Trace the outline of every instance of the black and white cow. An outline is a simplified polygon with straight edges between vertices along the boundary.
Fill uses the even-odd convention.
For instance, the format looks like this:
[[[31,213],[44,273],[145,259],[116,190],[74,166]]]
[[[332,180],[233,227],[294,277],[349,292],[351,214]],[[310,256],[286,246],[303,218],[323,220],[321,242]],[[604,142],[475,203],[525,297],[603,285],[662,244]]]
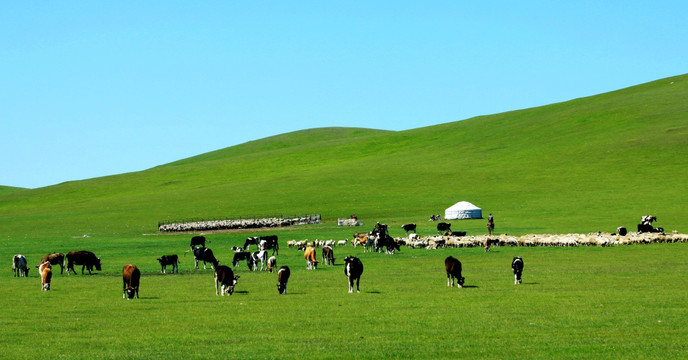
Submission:
[[[166,268],[167,264],[172,266],[171,273],[177,272],[178,274],[178,255],[174,254],[175,255],[164,255],[159,258],[157,258],[161,266],[161,273],[166,273]]]
[[[378,238],[375,244],[375,248],[376,252],[380,252],[381,249],[384,248],[386,254],[394,254],[396,250],[400,250],[400,246],[390,235],[385,235],[385,236]]]
[[[242,251],[243,252],[238,252],[234,254],[232,263],[234,267],[238,267],[239,266],[239,262],[243,260],[246,260],[249,270],[251,270],[252,266],[252,257],[250,252]]]
[[[206,238],[203,236],[199,236],[194,236],[191,238],[190,245],[191,250],[192,250],[196,247],[205,247],[206,243]]]
[[[272,249],[273,250],[272,255],[279,255],[278,235],[270,235],[268,236],[260,236],[259,249],[260,250],[268,250]]]
[[[290,276],[290,270],[288,266],[281,266],[277,273],[278,275],[278,282],[277,286],[279,294],[287,294],[287,286],[288,280]]]
[[[267,268],[268,272],[272,273],[275,270],[276,266],[276,258],[275,256],[271,256],[267,261]]]
[[[18,254],[13,256],[12,268],[15,277],[28,277],[29,269],[27,264],[27,260],[25,256],[20,254]]]
[[[450,256],[445,259],[445,268],[447,276],[447,285],[453,288],[454,284],[454,280],[456,279],[457,285],[458,288],[462,288],[465,281],[465,277],[462,277],[462,263],[454,257]]]
[[[515,279],[515,284],[521,284],[522,282],[522,272],[524,267],[524,263],[522,258],[517,256],[513,258],[512,263],[512,268],[514,273]]]
[[[199,270],[199,264],[198,266],[199,261],[203,261],[204,267],[204,271],[206,268],[206,263],[210,263],[212,268],[214,269],[218,266],[219,262],[214,256],[213,252],[210,248],[202,247],[198,247],[193,250],[194,254],[195,268]]]
[[[245,241],[244,245],[243,247],[244,251],[250,251],[250,245],[256,245],[258,248],[258,246],[260,242],[260,238],[258,237],[248,237]]]
[[[345,265],[344,274],[348,277],[349,287],[349,293],[353,293],[353,287],[354,279],[356,282],[356,289],[359,294],[360,292],[359,284],[363,269],[363,265],[359,258],[351,256],[345,257]]]
[[[252,264],[253,266],[252,270],[254,271],[258,270],[258,264],[260,264],[260,271],[264,271],[264,268],[267,269],[267,260],[268,256],[266,250],[262,250],[252,253]]]
[[[220,290],[223,297],[226,294],[230,296],[232,295],[237,281],[240,276],[235,275],[232,269],[224,265],[219,265],[215,270],[214,275],[215,283],[216,295],[219,295],[218,290]]]
[[[447,231],[451,232],[451,223],[441,222],[437,224],[437,229],[438,233],[446,232]]]
[[[406,232],[406,236],[411,231],[415,233],[416,231],[416,225],[415,223],[411,223],[409,224],[405,224],[400,227]]]
[[[324,246],[322,249],[322,255],[321,253],[322,258],[322,262],[326,265],[335,265],[335,261],[334,254],[332,247],[328,246]]]

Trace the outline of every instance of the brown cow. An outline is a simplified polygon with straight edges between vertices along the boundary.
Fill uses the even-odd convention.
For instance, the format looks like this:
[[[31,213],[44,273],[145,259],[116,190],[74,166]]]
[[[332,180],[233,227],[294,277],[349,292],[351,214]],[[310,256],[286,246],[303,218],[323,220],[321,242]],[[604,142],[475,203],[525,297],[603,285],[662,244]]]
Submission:
[[[268,259],[267,264],[267,268],[268,272],[272,273],[273,272],[275,267],[276,267],[276,257],[274,256],[272,256]]]
[[[328,246],[324,246],[322,250],[322,261],[327,265],[335,265],[335,261],[334,254],[332,247]]]
[[[44,262],[49,261],[51,265],[59,265],[61,269],[61,274],[63,274],[63,271],[65,255],[61,253],[52,253],[43,256],[38,264],[42,264]]]
[[[288,266],[283,266],[279,269],[278,274],[278,282],[277,286],[279,294],[287,294],[287,286],[288,280],[290,276],[290,270]]]
[[[220,265],[215,268],[214,276],[215,282],[216,295],[219,295],[218,291],[218,287],[221,286],[220,291],[223,297],[225,294],[232,295],[239,276],[234,275],[234,273],[232,269],[225,265]]]
[[[457,285],[458,288],[462,288],[464,283],[465,279],[462,275],[462,263],[454,257],[450,256],[445,259],[445,268],[447,276],[448,286],[453,287],[454,283],[454,279],[456,279]]]
[[[92,272],[94,265],[97,271],[101,271],[101,263],[100,258],[97,258],[94,253],[87,251],[75,251],[70,252],[66,255],[67,261],[67,271],[69,276],[70,270],[75,273],[74,265],[82,265],[82,276],[84,273],[84,268],[88,269],[90,275]]]
[[[41,263],[38,268],[39,273],[41,278],[41,289],[42,291],[46,291],[50,290],[51,280],[52,277],[51,266],[50,262],[46,261],[46,262]]]
[[[139,269],[135,266],[131,264],[128,264],[123,267],[123,298],[129,299],[133,299],[134,297],[139,298],[139,290],[140,280],[141,274]]]
[[[307,261],[307,269],[309,270],[313,270],[317,269],[318,262],[316,259],[316,252],[314,248],[310,246],[306,248],[304,253],[304,257]]]

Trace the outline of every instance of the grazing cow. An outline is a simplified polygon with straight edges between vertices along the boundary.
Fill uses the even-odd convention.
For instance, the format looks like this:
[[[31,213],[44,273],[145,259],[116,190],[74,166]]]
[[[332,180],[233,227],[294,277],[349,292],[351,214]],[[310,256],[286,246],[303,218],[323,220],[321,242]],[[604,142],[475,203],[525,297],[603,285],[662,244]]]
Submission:
[[[70,276],[70,270],[76,274],[74,267],[74,265],[82,265],[82,274],[83,276],[85,267],[88,271],[91,276],[94,265],[97,271],[101,271],[101,262],[100,258],[96,257],[95,254],[89,251],[74,251],[70,252],[66,255],[67,261],[67,272]]]
[[[232,295],[237,281],[240,276],[234,274],[233,270],[227,266],[223,265],[219,265],[215,270],[214,275],[215,283],[216,295],[219,295],[218,290],[219,286],[223,297],[226,294],[230,296]]]
[[[260,236],[259,249],[260,250],[268,250],[272,249],[273,250],[272,255],[279,255],[278,235],[270,235],[268,236]]]
[[[252,257],[250,252],[242,251],[244,252],[238,252],[234,254],[232,263],[234,267],[238,267],[241,260],[246,260],[249,271],[252,267]]]
[[[265,250],[261,250],[253,253],[252,256],[253,271],[254,271],[258,269],[258,264],[260,264],[260,270],[263,271],[265,267],[266,269],[267,267],[267,251]]]
[[[405,224],[400,227],[406,232],[406,236],[411,231],[415,233],[416,231],[416,224],[414,223],[410,223],[412,224]]]
[[[276,266],[276,258],[275,256],[271,256],[267,261],[267,269],[271,274]]]
[[[61,274],[63,274],[63,269],[64,265],[65,255],[61,253],[53,253],[45,255],[44,255],[39,262],[39,264],[40,264],[46,261],[49,261],[51,265],[59,265],[61,269]]]
[[[512,263],[512,267],[515,277],[515,283],[513,284],[521,284],[522,282],[522,272],[524,267],[524,263],[522,258],[517,256],[513,258]]]
[[[244,251],[249,251],[250,249],[250,245],[255,245],[258,247],[260,240],[260,238],[258,237],[248,237],[245,241],[244,245],[243,246]]]
[[[219,262],[215,257],[211,249],[204,247],[198,247],[193,250],[194,254],[195,268],[199,270],[199,261],[203,261],[204,265],[204,271],[206,268],[206,263],[210,263],[212,268],[214,269],[218,266]]]
[[[447,231],[451,232],[451,223],[441,222],[437,224],[437,229],[438,233],[446,232]]]
[[[159,262],[161,266],[161,273],[166,273],[166,266],[171,264],[172,268],[171,273],[177,272],[178,274],[178,257],[175,253],[174,255],[164,255],[157,259]]]
[[[332,247],[328,246],[324,246],[322,250],[322,262],[327,265],[335,265],[335,261],[334,254]]]
[[[306,248],[304,253],[304,257],[307,261],[307,269],[309,270],[313,270],[317,269],[318,262],[316,259],[316,252],[314,248],[310,246]]]
[[[134,265],[130,264],[126,264],[123,268],[123,299],[133,299],[134,297],[139,298],[139,289],[141,273],[139,269]]]
[[[196,247],[205,247],[206,242],[206,238],[203,236],[194,236],[191,238],[190,245],[191,250],[192,250]]]
[[[47,261],[42,263],[38,266],[38,270],[41,278],[41,289],[42,291],[46,291],[50,290],[52,274],[50,262]]]
[[[13,256],[12,268],[15,277],[28,277],[29,269],[27,263],[27,259],[22,254],[18,254]]]
[[[278,282],[277,286],[279,294],[287,294],[287,286],[288,280],[290,276],[290,270],[288,266],[281,266],[277,273],[278,275]]]
[[[454,257],[450,256],[445,259],[445,268],[447,276],[448,286],[453,287],[454,285],[454,281],[456,278],[457,286],[458,288],[462,288],[464,283],[465,279],[462,275],[462,263]]]
[[[356,291],[360,294],[359,282],[360,284],[360,277],[363,271],[363,265],[359,258],[351,256],[345,257],[345,267],[344,271],[346,276],[348,277],[349,287],[349,293],[353,293],[353,287],[354,279],[356,282]]]
[[[485,252],[491,251],[490,250],[490,246],[494,245],[495,246],[499,245],[499,239],[491,239],[487,238],[484,243],[485,247]]]

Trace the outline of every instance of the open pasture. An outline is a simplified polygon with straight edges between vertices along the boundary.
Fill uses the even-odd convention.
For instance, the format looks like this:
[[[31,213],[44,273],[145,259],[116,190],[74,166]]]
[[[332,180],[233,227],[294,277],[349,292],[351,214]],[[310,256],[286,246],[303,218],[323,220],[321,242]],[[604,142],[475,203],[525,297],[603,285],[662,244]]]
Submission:
[[[364,248],[335,247],[336,266],[319,266],[317,270],[306,271],[303,253],[286,246],[287,235],[281,236],[277,266],[287,265],[293,270],[286,297],[277,294],[275,273],[249,272],[244,261],[235,271],[240,277],[233,296],[215,296],[212,269],[193,270],[192,254],[184,255],[190,235],[92,239],[70,239],[67,250],[90,249],[103,260],[103,270],[92,276],[59,275],[59,267],[54,267],[53,289],[42,293],[35,267],[28,278],[13,278],[9,268],[0,277],[3,358],[92,358],[99,359],[198,358],[509,358],[680,358],[686,353],[688,280],[686,276],[688,244],[659,244],[610,247],[552,248],[497,247],[487,254],[480,248],[424,250],[404,248],[395,255],[362,252]],[[143,272],[139,300],[122,300],[121,270],[125,262],[137,265]],[[357,255],[364,263],[360,294],[349,294],[342,263],[346,255]],[[217,234],[208,236],[210,246],[222,263],[230,265],[231,246],[239,246],[244,234]],[[463,262],[465,289],[448,288],[443,261],[450,254]],[[161,275],[156,256],[174,253],[180,254],[180,274]],[[56,239],[38,244],[34,242],[25,251],[32,268],[46,249],[64,246]],[[515,285],[509,263],[516,254],[525,258],[523,285]],[[8,247],[1,249],[9,264]]]

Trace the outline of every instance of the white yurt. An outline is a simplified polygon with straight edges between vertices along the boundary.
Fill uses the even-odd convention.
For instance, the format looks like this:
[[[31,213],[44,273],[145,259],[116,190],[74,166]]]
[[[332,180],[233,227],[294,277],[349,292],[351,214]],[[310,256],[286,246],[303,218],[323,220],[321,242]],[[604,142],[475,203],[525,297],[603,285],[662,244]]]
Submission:
[[[465,201],[460,201],[445,210],[445,214],[444,219],[478,219],[482,218],[482,209],[476,206],[469,202]]]

